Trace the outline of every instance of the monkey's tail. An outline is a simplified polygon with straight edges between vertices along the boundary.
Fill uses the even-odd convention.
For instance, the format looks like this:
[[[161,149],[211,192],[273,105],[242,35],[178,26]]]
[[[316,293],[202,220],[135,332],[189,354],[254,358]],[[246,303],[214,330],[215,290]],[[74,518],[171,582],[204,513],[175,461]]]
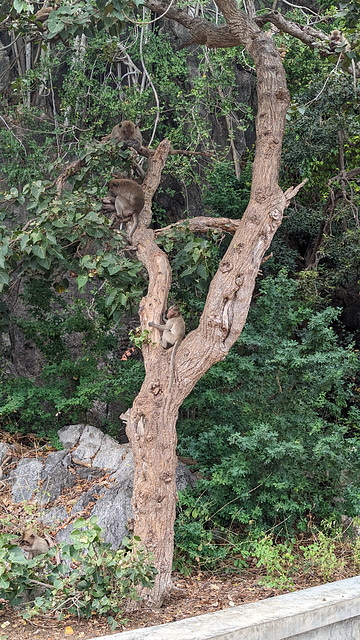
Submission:
[[[139,214],[134,214],[133,217],[133,223],[130,230],[128,235],[128,239],[131,245],[132,240],[132,237],[138,225],[139,219]]]
[[[172,353],[170,363],[170,367],[169,380],[167,388],[167,393],[168,395],[171,389],[174,377],[175,357],[177,349],[179,344],[179,340],[177,340],[174,345],[172,351]]]

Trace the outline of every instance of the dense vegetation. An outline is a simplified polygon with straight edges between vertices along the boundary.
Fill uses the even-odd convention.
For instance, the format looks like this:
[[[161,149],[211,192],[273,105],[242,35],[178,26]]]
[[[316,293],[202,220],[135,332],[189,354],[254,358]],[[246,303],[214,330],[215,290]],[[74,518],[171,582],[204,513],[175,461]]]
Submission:
[[[243,100],[238,88],[240,72],[251,74],[251,60],[238,48],[214,51],[203,48],[175,51],[163,24],[143,25],[140,36],[127,26],[121,10],[99,22],[93,18],[91,5],[84,3],[82,13],[74,13],[70,4],[62,7],[63,13],[48,19],[48,40],[34,48],[30,66],[18,65],[1,100],[2,124],[0,131],[2,193],[0,279],[4,295],[0,304],[1,358],[0,427],[7,432],[38,433],[57,445],[56,432],[63,425],[92,420],[94,403],[99,400],[110,409],[99,417],[103,429],[115,437],[122,428],[116,415],[130,407],[144,379],[135,316],[146,285],[143,268],[125,252],[122,238],[113,234],[100,208],[112,168],[130,168],[129,152],[98,141],[121,119],[139,120],[146,142],[170,138],[175,149],[213,151],[212,157],[175,155],[170,158],[154,206],[157,229],[185,216],[193,198],[205,214],[239,219],[246,207],[250,192],[254,104]],[[284,188],[308,178],[307,184],[290,207],[271,248],[272,256],[263,264],[245,331],[226,360],[210,369],[183,404],[178,422],[179,454],[193,458],[200,478],[196,491],[182,495],[177,533],[179,548],[193,559],[212,528],[254,536],[274,526],[283,537],[322,521],[360,514],[360,366],[358,352],[360,345],[360,228],[359,224],[360,182],[348,172],[360,166],[360,112],[353,78],[337,65],[339,54],[328,60],[280,32],[275,38],[283,57],[293,101],[284,142],[282,181]],[[229,243],[229,235],[218,233],[203,235],[172,228],[158,238],[171,258],[174,294],[182,308],[188,331],[195,327],[213,274]],[[327,2],[319,2],[327,32],[339,26],[359,49],[359,3],[351,1],[342,13]],[[35,27],[34,13],[40,7],[18,0],[3,20],[24,39]],[[37,365],[26,374],[13,367],[14,343],[21,338],[37,353]],[[71,186],[59,197],[55,183],[66,161],[83,160],[82,169],[68,180]],[[234,155],[230,143],[246,140],[249,147]],[[219,126],[223,137],[221,142],[210,134]],[[123,357],[131,344],[135,346],[131,356]],[[302,21],[302,13],[288,15]]]

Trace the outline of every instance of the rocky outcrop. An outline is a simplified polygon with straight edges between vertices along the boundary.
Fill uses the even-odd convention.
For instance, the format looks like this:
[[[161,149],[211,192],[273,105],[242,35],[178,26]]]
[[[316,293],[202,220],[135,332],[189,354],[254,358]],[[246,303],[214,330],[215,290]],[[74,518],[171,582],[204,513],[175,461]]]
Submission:
[[[128,523],[132,521],[133,515],[131,504],[134,470],[133,456],[129,444],[119,444],[112,438],[91,425],[80,424],[67,426],[59,430],[58,434],[65,450],[51,452],[47,456],[25,457],[15,464],[11,446],[0,442],[0,465],[6,461],[3,471],[2,483],[11,489],[11,494],[14,504],[29,500],[35,505],[39,520],[57,528],[61,527],[56,537],[60,541],[69,541],[73,518],[91,505],[90,515],[96,515],[99,526],[103,529],[105,542],[109,542],[114,549],[118,548],[128,531]],[[177,490],[182,490],[195,484],[196,480],[185,464],[179,461],[176,473]],[[67,502],[64,491],[80,485],[83,480],[89,480],[91,485],[87,484],[76,500]],[[10,472],[5,473],[9,467],[13,466]]]

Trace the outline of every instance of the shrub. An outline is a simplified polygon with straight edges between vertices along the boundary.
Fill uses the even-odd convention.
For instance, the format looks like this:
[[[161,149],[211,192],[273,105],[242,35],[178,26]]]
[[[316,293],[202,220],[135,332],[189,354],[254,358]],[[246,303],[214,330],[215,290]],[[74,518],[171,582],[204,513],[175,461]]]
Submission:
[[[24,618],[57,611],[61,620],[67,612],[87,618],[94,614],[109,615],[108,620],[114,629],[122,614],[125,602],[129,598],[138,599],[137,587],[153,587],[156,571],[151,559],[147,556],[139,544],[139,538],[127,544],[125,548],[112,552],[110,544],[104,544],[101,540],[101,529],[96,523],[96,516],[87,521],[81,518],[75,521],[70,544],[64,543],[60,545],[61,563],[54,564],[54,558],[58,551],[54,546],[46,553],[27,561],[19,548],[11,540],[12,536],[8,534],[0,534],[0,597],[14,606],[22,605],[26,594]]]

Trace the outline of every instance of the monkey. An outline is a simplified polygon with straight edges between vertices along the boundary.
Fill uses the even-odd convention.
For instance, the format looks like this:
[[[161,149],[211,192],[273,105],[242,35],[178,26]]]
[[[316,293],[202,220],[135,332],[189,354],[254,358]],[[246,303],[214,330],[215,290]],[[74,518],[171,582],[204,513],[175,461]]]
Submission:
[[[35,20],[42,23],[46,21],[51,13],[58,7],[49,7],[43,6],[36,12],[35,16]]]
[[[47,541],[43,538],[37,535],[34,529],[26,529],[21,540],[21,545],[28,555],[28,559],[32,559],[36,556],[46,553],[49,549],[49,545]]]
[[[129,179],[117,177],[109,181],[108,188],[108,194],[103,200],[103,211],[115,214],[116,218],[119,222],[126,222],[133,218],[133,224],[128,235],[130,243],[132,236],[136,229],[139,221],[139,214],[143,208],[145,203],[144,193],[142,187],[136,181]]]
[[[341,47],[343,52],[347,53],[351,51],[351,47],[348,41],[345,37],[341,31],[336,29],[331,32],[330,37],[330,45],[329,45],[331,50],[334,50]]]
[[[336,49],[340,49],[339,58],[343,60],[343,68],[347,69],[349,63],[346,61],[344,65],[344,53],[348,55],[351,51],[351,46],[349,42],[344,35],[340,30],[336,29],[331,32],[330,36],[330,40],[329,47],[331,51],[335,51]],[[356,79],[360,74],[360,62],[355,63],[355,60],[351,58],[351,67],[353,76],[354,84],[354,91],[356,96]],[[347,57],[350,58],[349,54]]]
[[[173,347],[170,364],[170,372],[167,392],[169,392],[172,385],[174,374],[174,362],[177,349],[185,334],[185,323],[181,315],[179,307],[177,305],[169,306],[167,313],[167,320],[165,325],[159,325],[151,321],[147,324],[162,331],[161,343],[164,349],[174,346]]]
[[[125,120],[115,126],[110,134],[102,138],[102,142],[109,141],[109,140],[118,143],[124,143],[124,146],[133,148],[137,151],[139,151],[142,145],[142,136],[140,131],[138,127],[131,120]]]

